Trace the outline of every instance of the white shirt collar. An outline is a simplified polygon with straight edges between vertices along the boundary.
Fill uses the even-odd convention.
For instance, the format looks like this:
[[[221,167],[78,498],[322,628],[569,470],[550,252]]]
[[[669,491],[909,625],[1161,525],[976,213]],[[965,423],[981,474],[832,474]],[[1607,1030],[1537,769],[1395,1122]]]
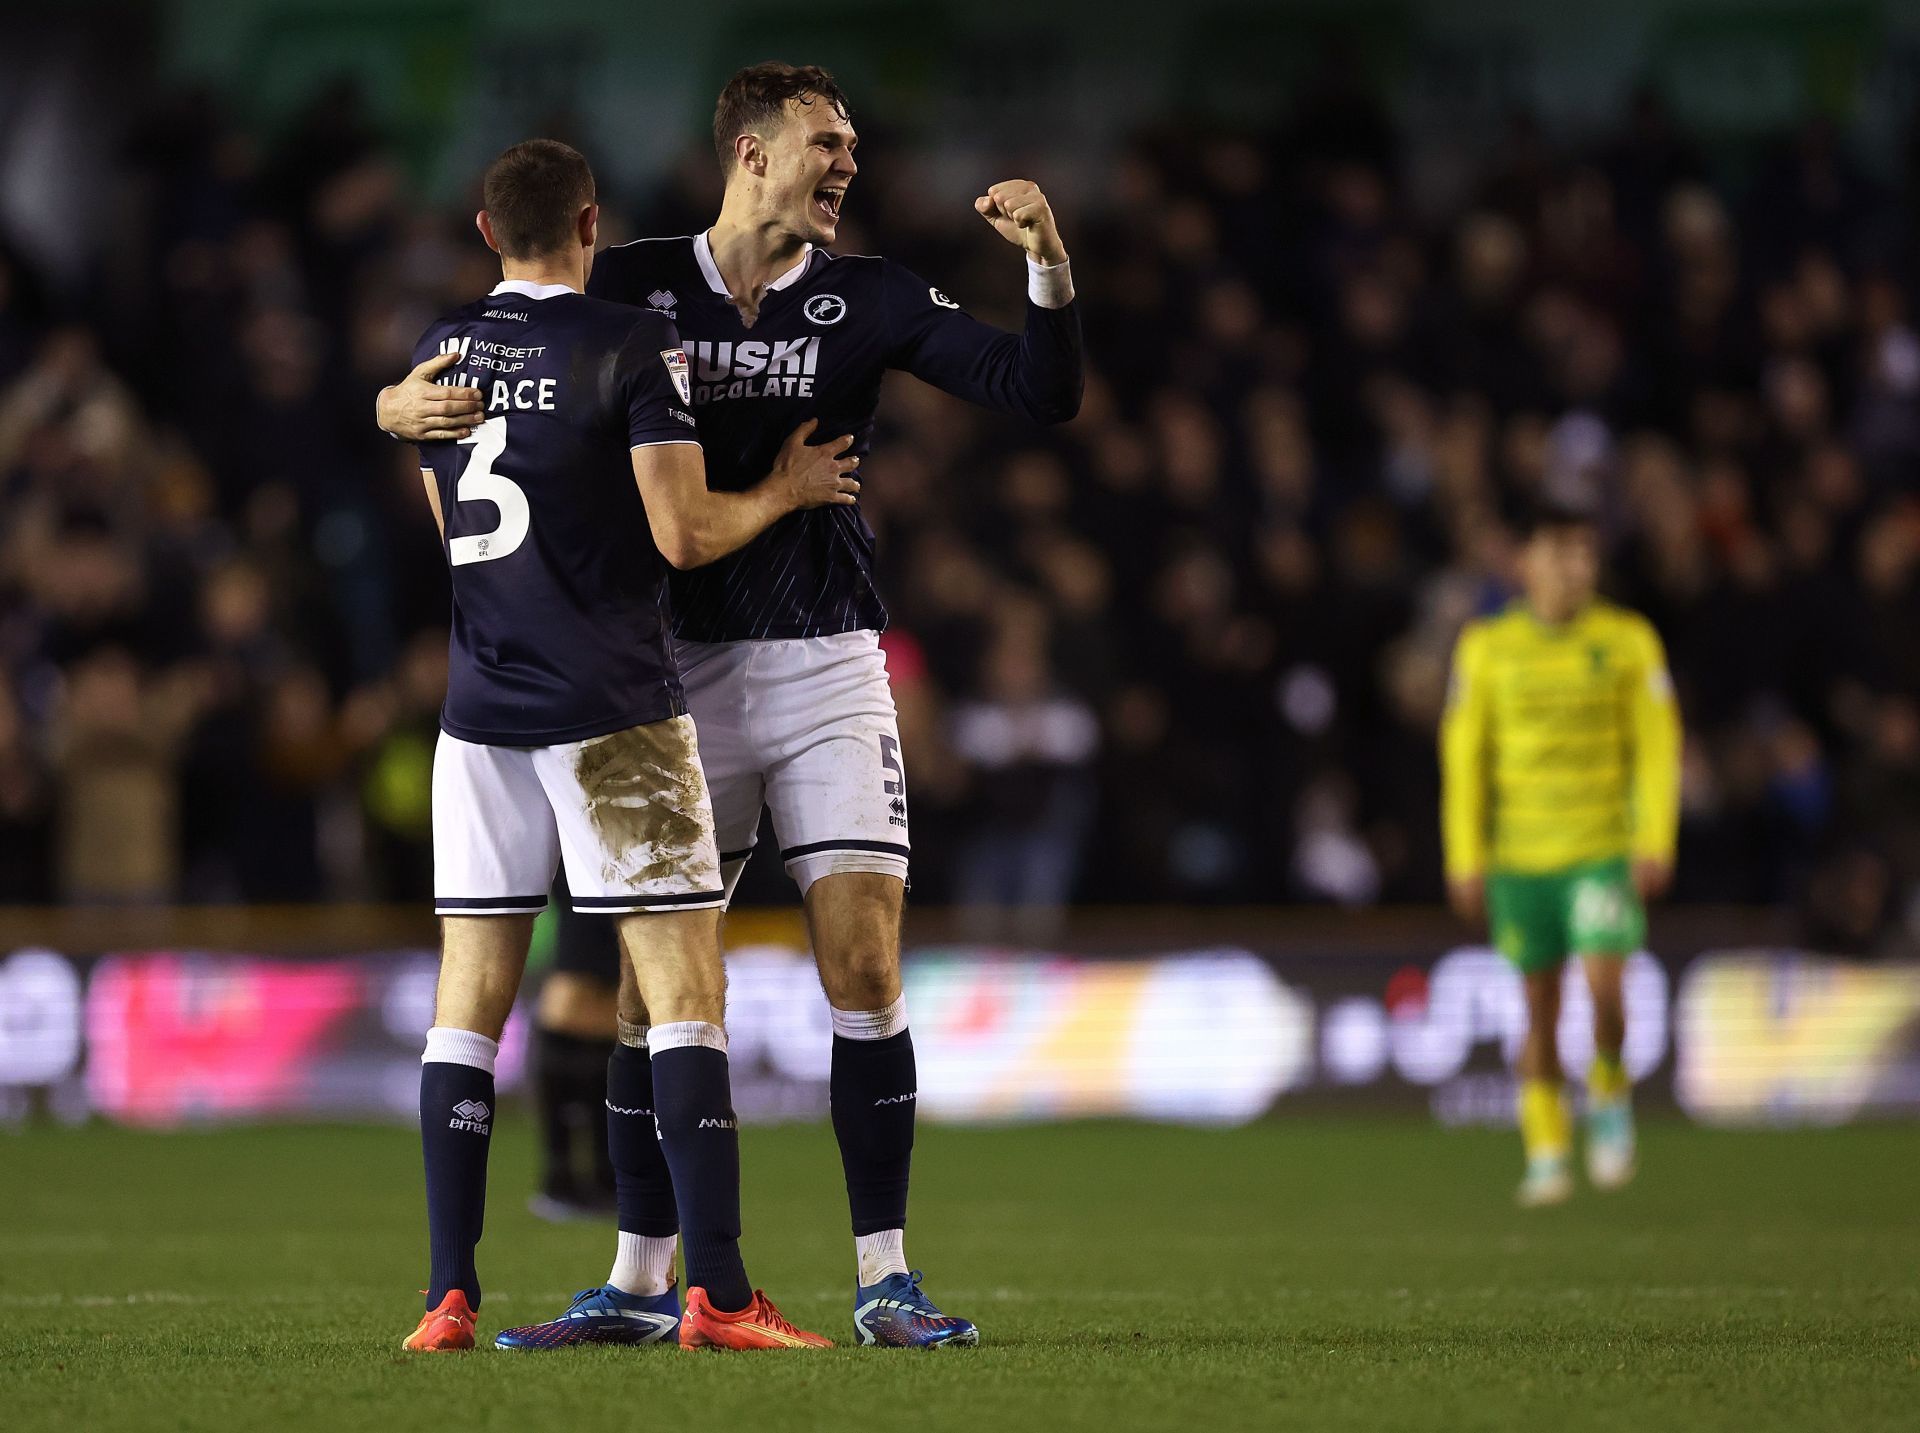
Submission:
[[[729,292],[714,260],[707,230],[694,237],[695,258],[702,274],[713,292],[729,298]],[[797,282],[806,270],[814,247],[809,243],[804,245],[800,258],[794,266],[767,285],[768,292],[782,290]]]
[[[515,294],[534,299],[544,299],[563,294],[575,294],[580,292],[565,284],[539,284],[525,280],[503,280],[490,293],[490,297],[508,293]]]

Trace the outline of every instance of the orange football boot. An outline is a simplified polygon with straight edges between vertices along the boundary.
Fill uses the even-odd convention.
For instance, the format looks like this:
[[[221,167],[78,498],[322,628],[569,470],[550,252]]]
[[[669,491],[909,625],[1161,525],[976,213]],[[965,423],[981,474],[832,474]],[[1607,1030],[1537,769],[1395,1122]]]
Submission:
[[[712,1348],[742,1350],[833,1347],[832,1341],[818,1334],[799,1329],[782,1316],[763,1292],[756,1290],[747,1308],[734,1314],[715,1311],[702,1287],[689,1289],[678,1335],[682,1349]]]
[[[403,1341],[403,1350],[421,1352],[437,1352],[471,1350],[475,1345],[475,1313],[469,1306],[464,1292],[458,1289],[449,1291],[438,1307],[424,1314],[414,1332]]]

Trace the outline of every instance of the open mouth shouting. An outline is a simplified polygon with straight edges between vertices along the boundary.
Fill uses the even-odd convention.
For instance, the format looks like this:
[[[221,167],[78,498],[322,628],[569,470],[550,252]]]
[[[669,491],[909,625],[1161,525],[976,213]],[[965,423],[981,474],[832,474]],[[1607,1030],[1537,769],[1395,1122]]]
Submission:
[[[819,217],[830,223],[837,221],[838,215],[846,193],[846,186],[830,184],[821,186],[813,193],[813,202]]]

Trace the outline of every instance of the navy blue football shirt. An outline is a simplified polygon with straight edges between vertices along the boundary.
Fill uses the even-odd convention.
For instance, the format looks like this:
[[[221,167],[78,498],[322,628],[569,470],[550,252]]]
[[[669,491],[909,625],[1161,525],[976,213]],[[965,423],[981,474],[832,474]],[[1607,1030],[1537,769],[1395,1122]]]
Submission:
[[[752,329],[742,324],[703,235],[638,241],[598,253],[589,280],[589,294],[663,314],[675,322],[687,350],[709,485],[716,490],[744,490],[767,475],[787,435],[808,418],[819,419],[818,438],[852,432],[856,454],[867,454],[885,371],[902,369],[958,397],[1044,423],[1062,422],[1077,413],[1083,386],[1081,330],[1076,304],[1050,310],[1028,301],[1024,333],[1007,333],[971,318],[955,301],[902,266],[879,257],[835,256],[814,248],[767,290]],[[697,642],[807,637],[885,627],[887,614],[873,581],[874,534],[856,505],[836,505],[791,512],[741,549],[709,566],[671,575],[676,636]]]
[[[468,440],[420,444],[421,464],[437,482],[453,593],[450,671],[441,727],[455,737],[478,743],[527,747],[581,740],[682,714],[685,701],[669,642],[668,567],[653,540],[631,465],[632,446],[698,442],[688,396],[686,359],[672,321],[658,313],[603,302],[563,287],[509,282],[430,325],[414,349],[414,363],[454,350],[462,356],[440,379],[484,392],[486,419]]]

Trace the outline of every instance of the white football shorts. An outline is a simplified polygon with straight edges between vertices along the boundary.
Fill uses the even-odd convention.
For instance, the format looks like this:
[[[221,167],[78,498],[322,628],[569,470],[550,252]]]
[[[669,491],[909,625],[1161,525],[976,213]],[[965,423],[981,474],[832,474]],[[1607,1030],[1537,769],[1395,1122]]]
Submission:
[[[440,733],[432,776],[436,911],[440,915],[522,914],[542,911],[557,867],[563,861],[573,905],[579,911],[618,913],[718,908],[725,904],[711,805],[698,756],[694,721],[684,715],[581,741],[527,748],[475,744]]]
[[[871,871],[907,880],[910,848],[905,779],[898,736],[898,721],[877,632],[863,630],[812,638],[675,644],[689,711],[698,723],[700,755],[712,799],[721,864],[729,897],[753,848],[763,805],[770,810],[782,861],[803,894],[823,874]]]

